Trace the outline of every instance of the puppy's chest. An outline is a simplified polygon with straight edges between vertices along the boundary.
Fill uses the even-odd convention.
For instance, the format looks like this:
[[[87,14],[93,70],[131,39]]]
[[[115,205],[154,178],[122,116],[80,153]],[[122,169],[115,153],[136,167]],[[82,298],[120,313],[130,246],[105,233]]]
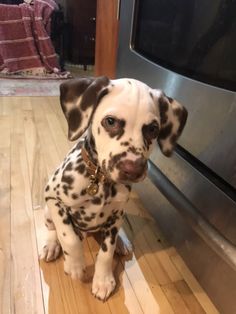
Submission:
[[[70,206],[70,210],[69,214],[72,220],[73,225],[83,231],[96,231],[102,228],[108,228],[115,224],[118,219],[122,218],[123,214],[123,206],[126,201],[127,203],[129,192],[126,186],[116,184],[99,184],[99,191],[95,196],[91,196],[87,194],[85,189],[84,195],[80,197],[80,200],[76,201]]]
[[[78,208],[71,208],[71,211],[69,213],[73,226],[81,231],[92,232],[97,231],[101,229],[105,229],[109,228],[116,223],[117,220],[121,218],[124,214],[122,207],[122,203],[118,202],[113,202],[104,206],[94,206],[88,203]]]

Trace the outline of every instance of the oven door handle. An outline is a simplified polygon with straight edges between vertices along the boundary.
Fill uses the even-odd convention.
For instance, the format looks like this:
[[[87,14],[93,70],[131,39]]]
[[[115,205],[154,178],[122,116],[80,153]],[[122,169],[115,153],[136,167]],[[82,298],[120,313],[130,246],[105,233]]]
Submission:
[[[155,165],[150,159],[148,162],[148,176],[152,182],[158,189],[166,198],[176,209],[187,222],[204,241],[228,264],[236,271],[236,246],[227,239],[208,221],[204,218],[200,212],[186,197]]]

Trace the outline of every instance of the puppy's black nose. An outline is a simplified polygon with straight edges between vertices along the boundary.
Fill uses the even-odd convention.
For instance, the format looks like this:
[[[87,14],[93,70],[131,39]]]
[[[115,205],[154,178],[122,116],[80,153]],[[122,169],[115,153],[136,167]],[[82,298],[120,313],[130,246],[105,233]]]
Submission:
[[[120,178],[123,180],[129,180],[133,181],[137,180],[144,175],[145,172],[147,168],[147,161],[143,158],[139,158],[135,160],[135,161],[127,159],[120,162],[118,166],[118,167],[120,171]]]

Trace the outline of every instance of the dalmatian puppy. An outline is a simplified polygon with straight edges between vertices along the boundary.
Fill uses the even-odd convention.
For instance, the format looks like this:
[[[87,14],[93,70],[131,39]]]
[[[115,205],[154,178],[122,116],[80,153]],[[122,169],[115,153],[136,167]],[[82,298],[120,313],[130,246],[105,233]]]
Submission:
[[[154,145],[158,143],[164,155],[170,156],[187,120],[187,110],[175,100],[166,96],[161,90],[153,89],[138,80],[130,79],[124,79],[110,80],[106,77],[74,79],[60,85],[60,100],[62,109],[68,123],[68,136],[70,141],[78,141],[52,176],[45,189],[46,211],[46,224],[48,231],[46,244],[43,249],[42,257],[47,261],[55,260],[59,255],[61,247],[64,255],[64,271],[74,279],[83,279],[85,272],[85,265],[82,247],[82,239],[89,233],[101,232],[101,242],[95,265],[95,271],[92,284],[92,292],[94,296],[103,301],[107,299],[114,289],[116,284],[112,271],[112,262],[115,249],[119,250],[124,254],[129,253],[131,249],[129,242],[123,243],[119,233],[124,215],[124,205],[128,200],[132,184],[145,178],[147,170],[147,161]]]

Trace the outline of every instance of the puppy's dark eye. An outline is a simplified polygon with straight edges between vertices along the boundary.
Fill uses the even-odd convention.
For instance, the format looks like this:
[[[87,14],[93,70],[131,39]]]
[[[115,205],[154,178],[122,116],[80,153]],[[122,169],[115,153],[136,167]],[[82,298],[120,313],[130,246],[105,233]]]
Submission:
[[[124,119],[118,119],[117,117],[111,116],[107,116],[102,119],[101,124],[105,130],[110,136],[112,138],[117,136],[117,140],[118,139],[124,134],[125,123],[126,124]]]
[[[104,118],[102,122],[102,124],[106,129],[110,129],[119,128],[119,121],[115,118],[111,116],[107,116],[109,117]]]
[[[115,125],[116,121],[113,117],[107,117],[106,120],[105,119],[107,125],[112,127],[113,126]]]

